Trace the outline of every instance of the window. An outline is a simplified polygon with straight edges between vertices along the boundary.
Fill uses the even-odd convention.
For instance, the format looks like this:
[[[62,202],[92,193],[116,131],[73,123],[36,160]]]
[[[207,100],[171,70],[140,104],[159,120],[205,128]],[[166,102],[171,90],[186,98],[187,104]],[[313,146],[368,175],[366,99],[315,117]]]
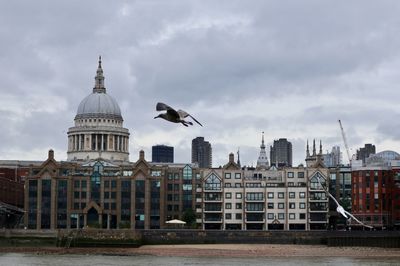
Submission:
[[[173,180],[173,174],[172,173],[168,173],[168,180]],[[171,209],[172,211],[172,207],[171,205]]]
[[[241,186],[241,183],[235,183],[235,187],[238,188],[242,187]]]
[[[289,204],[289,209],[295,209],[295,203],[291,202]]]
[[[298,172],[298,178],[304,178],[304,172]]]
[[[262,192],[250,192],[246,194],[246,199],[250,201],[262,201],[264,199],[263,194]]]
[[[274,218],[274,214],[272,213],[268,213],[267,217],[269,221],[270,220],[273,220]]]
[[[235,173],[235,179],[241,179],[241,173]]]
[[[269,199],[275,198],[274,197],[274,192],[268,192],[268,194],[267,194]]]
[[[108,181],[104,181],[104,187],[108,189],[110,186],[110,181],[106,180]]]
[[[111,192],[111,199],[116,199],[116,192]]]
[[[286,219],[283,217],[285,217],[284,213],[278,213],[278,219],[281,220]]]
[[[74,186],[75,188],[79,188],[80,186],[80,180],[75,180],[74,182]]]
[[[232,207],[231,203],[225,203],[225,209],[231,209]]]
[[[295,218],[295,213],[289,213],[289,220],[294,220]]]
[[[183,170],[183,179],[186,180],[192,180],[192,168],[188,165],[186,165]]]
[[[82,189],[86,189],[87,185],[87,184],[86,180],[82,180],[81,183],[81,187]]]
[[[274,203],[269,202],[267,205],[268,209],[274,209]]]
[[[305,192],[299,192],[299,198],[305,198]]]
[[[299,215],[299,219],[304,220],[305,218],[305,213],[300,213]]]
[[[236,192],[236,199],[241,199],[242,197],[242,193],[238,192],[237,194]]]
[[[167,184],[167,190],[169,191],[173,191],[173,184]]]
[[[86,199],[86,193],[87,192],[83,191],[81,193],[81,199]]]
[[[278,192],[278,198],[284,198],[284,192]]]
[[[240,213],[236,213],[236,219],[242,219],[242,214]]]
[[[294,177],[294,173],[292,172],[288,172],[287,175],[288,178],[293,178]]]
[[[242,209],[242,203],[236,203],[236,209]]]
[[[295,192],[289,192],[289,198],[295,198]]]
[[[225,187],[228,188],[232,187],[231,186],[231,183],[225,183]]]
[[[226,213],[225,215],[225,219],[230,220],[232,218],[232,214],[230,213]]]
[[[284,203],[278,203],[278,209],[284,209]]]
[[[299,208],[301,209],[305,209],[305,203],[299,203]]]
[[[79,192],[75,191],[74,193],[74,197],[75,199],[79,199],[80,197],[80,196]]]
[[[104,197],[105,199],[109,199],[109,192],[104,192]]]
[[[111,182],[111,186],[112,188],[116,188],[117,185],[115,184],[117,184],[116,181],[117,180],[112,180]]]
[[[228,193],[225,193],[225,198],[227,199],[231,199],[231,197],[232,197],[230,192],[226,192]]]
[[[225,173],[225,179],[231,179],[231,173]]]
[[[206,179],[205,184],[205,190],[220,190],[221,188],[221,180],[214,174],[212,174]]]
[[[174,194],[174,201],[179,201],[179,194]]]

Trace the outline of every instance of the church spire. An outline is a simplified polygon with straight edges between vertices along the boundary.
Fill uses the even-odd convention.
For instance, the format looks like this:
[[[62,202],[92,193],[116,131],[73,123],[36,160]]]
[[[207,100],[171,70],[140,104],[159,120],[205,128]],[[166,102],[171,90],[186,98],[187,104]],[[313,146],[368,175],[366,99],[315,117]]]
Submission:
[[[240,158],[240,151],[238,147],[237,156],[238,154],[237,164],[240,168],[241,167]]]
[[[316,156],[316,150],[315,143],[315,139],[313,139],[313,156]]]
[[[257,166],[255,166],[259,169],[262,168],[267,169],[269,164],[268,161],[265,148],[264,137],[264,132],[262,132],[262,142],[260,146],[260,153],[257,162]]]
[[[106,88],[104,86],[104,81],[103,70],[101,65],[102,61],[101,60],[101,56],[99,56],[98,66],[95,79],[95,87],[93,88],[93,92],[101,93],[105,93],[106,92]]]
[[[319,154],[322,155],[322,140],[320,140],[320,147]]]
[[[307,141],[306,154],[306,158],[309,158],[310,156],[309,145],[308,138]]]
[[[261,149],[265,149],[264,138],[264,130],[262,133],[262,143],[260,147]]]

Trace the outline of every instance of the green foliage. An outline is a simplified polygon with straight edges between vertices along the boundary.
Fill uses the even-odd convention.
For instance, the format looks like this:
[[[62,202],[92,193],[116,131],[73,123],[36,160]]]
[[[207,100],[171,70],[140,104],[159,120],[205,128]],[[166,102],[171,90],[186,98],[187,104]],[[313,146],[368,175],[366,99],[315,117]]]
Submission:
[[[130,229],[131,225],[129,221],[121,221],[119,224],[119,228],[122,229]]]
[[[186,209],[184,212],[183,217],[183,221],[185,221],[187,226],[190,227],[192,227],[196,225],[196,213],[191,209]]]

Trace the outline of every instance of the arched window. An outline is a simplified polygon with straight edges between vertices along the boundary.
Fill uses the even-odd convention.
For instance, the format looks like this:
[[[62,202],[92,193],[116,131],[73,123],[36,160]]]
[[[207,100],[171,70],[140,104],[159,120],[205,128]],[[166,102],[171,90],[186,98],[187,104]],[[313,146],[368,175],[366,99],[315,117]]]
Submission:
[[[215,174],[211,174],[205,181],[205,190],[220,190],[221,188],[221,181]]]
[[[100,162],[96,162],[93,167],[93,172],[90,178],[91,188],[91,199],[97,203],[99,204],[100,202],[100,192],[101,176],[103,172],[104,167]]]
[[[183,170],[183,180],[192,180],[192,168],[188,165],[186,165]]]
[[[325,183],[326,181],[324,177],[323,177],[321,173],[317,172],[310,180],[310,188],[313,189],[322,189],[320,184],[319,181],[325,188]],[[319,179],[320,181],[317,180]]]

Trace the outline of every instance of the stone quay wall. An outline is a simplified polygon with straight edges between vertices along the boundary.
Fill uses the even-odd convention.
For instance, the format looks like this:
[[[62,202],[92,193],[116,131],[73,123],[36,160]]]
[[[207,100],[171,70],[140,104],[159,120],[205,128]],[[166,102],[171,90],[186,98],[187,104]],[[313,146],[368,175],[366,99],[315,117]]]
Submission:
[[[396,248],[400,248],[400,231],[252,231],[190,230],[186,229],[166,230],[134,230],[126,229],[112,230],[98,229],[64,230],[12,230],[4,229],[0,231],[0,246],[49,246],[72,247],[136,247],[141,245],[164,244],[300,244],[336,246],[362,246]]]

